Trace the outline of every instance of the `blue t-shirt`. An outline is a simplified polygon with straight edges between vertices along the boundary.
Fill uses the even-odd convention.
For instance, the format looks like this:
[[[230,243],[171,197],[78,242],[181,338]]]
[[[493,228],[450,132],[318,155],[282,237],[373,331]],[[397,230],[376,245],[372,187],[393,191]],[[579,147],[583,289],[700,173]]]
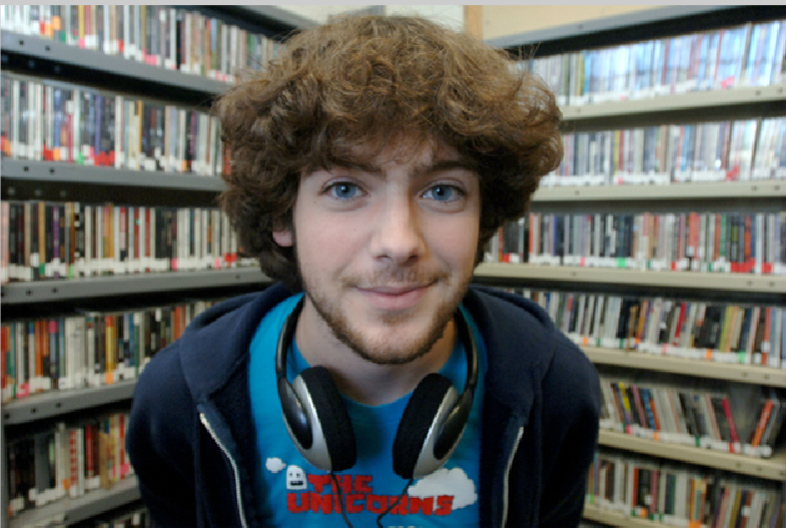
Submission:
[[[367,406],[344,397],[353,426],[357,445],[357,462],[353,468],[334,475],[342,491],[339,495],[330,474],[311,465],[300,454],[290,438],[285,425],[276,388],[275,359],[276,344],[285,320],[299,299],[298,295],[285,300],[268,313],[261,322],[251,343],[249,379],[252,413],[257,433],[257,442],[261,463],[257,475],[263,502],[260,506],[265,524],[280,527],[345,527],[340,504],[344,504],[349,521],[356,527],[375,526],[378,517],[396,500],[400,501],[382,520],[383,526],[432,527],[440,526],[461,527],[477,526],[479,518],[478,496],[481,406],[483,391],[483,374],[486,369],[486,352],[478,330],[467,311],[462,308],[478,347],[479,380],[467,427],[457,448],[444,466],[430,475],[416,480],[407,488],[407,482],[393,472],[392,447],[398,425],[410,396],[382,406]],[[452,355],[440,373],[450,379],[459,393],[464,390],[466,374],[466,357],[461,343],[457,343]],[[288,356],[287,374],[290,381],[309,366],[294,344]]]

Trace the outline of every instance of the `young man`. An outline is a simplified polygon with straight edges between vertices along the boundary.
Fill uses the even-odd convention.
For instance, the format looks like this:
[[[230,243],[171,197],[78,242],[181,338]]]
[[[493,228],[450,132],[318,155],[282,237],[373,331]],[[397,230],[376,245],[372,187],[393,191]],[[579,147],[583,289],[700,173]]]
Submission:
[[[199,316],[179,341],[157,355],[139,378],[126,442],[143,497],[157,523],[163,526],[576,526],[582,515],[588,468],[596,446],[600,401],[597,374],[585,355],[558,332],[541,309],[521,297],[469,284],[486,242],[502,224],[523,215],[540,177],[558,165],[562,152],[555,98],[541,82],[519,72],[504,54],[470,38],[416,18],[353,17],[294,36],[281,59],[228,91],[215,105],[233,165],[221,203],[232,219],[245,251],[258,257],[263,271],[284,283],[224,303]]]

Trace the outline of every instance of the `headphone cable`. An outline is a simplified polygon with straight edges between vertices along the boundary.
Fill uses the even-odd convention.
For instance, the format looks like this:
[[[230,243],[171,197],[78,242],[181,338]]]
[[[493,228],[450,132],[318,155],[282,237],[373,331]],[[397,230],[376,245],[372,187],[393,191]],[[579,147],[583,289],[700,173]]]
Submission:
[[[377,524],[378,528],[383,528],[382,523],[382,518],[388,514],[398,505],[401,500],[407,493],[407,491],[414,481],[414,477],[409,479],[402,492],[397,498],[377,519]]]
[[[334,471],[331,471],[330,474],[338,495],[338,502],[342,516],[348,528],[354,528],[348,518],[346,511],[343,494],[341,487]],[[414,478],[410,478],[399,496],[389,505],[385,511],[381,513],[377,519],[377,524],[378,528],[383,528],[382,519],[387,515],[398,505],[401,500],[407,493],[407,491],[414,481]]]
[[[343,493],[340,485],[336,476],[335,472],[331,470],[330,474],[333,482],[338,494],[338,502],[342,516],[348,528],[353,528],[353,527],[348,518],[344,502]]]

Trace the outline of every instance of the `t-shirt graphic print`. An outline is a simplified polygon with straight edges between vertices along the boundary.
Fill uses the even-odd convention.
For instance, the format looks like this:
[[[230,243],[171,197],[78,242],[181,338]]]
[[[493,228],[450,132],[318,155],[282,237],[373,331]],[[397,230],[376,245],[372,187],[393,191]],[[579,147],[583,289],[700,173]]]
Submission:
[[[394,526],[402,525],[393,517],[423,517],[427,519],[433,517],[447,517],[459,510],[476,506],[478,497],[475,484],[462,468],[449,469],[443,468],[417,481],[406,489],[403,495],[391,495],[376,492],[373,475],[345,474],[332,475],[320,473],[307,474],[304,468],[293,464],[288,466],[279,458],[271,458],[266,461],[265,468],[273,474],[279,474],[286,483],[286,510],[291,514],[313,513],[323,516],[341,512],[344,507],[350,519],[359,514],[368,513],[378,516],[386,512],[385,521],[389,517]],[[433,523],[425,523],[418,526],[436,526],[444,524],[435,519]],[[342,527],[343,520],[336,519]],[[412,525],[408,519],[406,526]]]

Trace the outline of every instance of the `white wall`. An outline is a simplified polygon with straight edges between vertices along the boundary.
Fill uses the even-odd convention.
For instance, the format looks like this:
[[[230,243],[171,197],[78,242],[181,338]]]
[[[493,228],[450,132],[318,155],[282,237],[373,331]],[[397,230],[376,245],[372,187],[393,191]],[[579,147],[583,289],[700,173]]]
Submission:
[[[418,15],[457,30],[464,30],[464,5],[387,5],[383,8],[386,15]],[[329,16],[360,10],[370,7],[370,5],[277,5],[280,9],[288,11],[313,21],[322,25],[328,21]]]
[[[464,5],[386,5],[386,14],[391,15],[418,15],[444,25],[458,31],[464,30]]]
[[[483,39],[487,40],[572,24],[576,25],[585,22],[666,7],[661,5],[500,5],[484,5],[482,9]]]
[[[368,7],[365,5],[291,5],[278,5],[275,6],[285,11],[288,11],[317,23],[320,24],[325,24],[330,16]]]

